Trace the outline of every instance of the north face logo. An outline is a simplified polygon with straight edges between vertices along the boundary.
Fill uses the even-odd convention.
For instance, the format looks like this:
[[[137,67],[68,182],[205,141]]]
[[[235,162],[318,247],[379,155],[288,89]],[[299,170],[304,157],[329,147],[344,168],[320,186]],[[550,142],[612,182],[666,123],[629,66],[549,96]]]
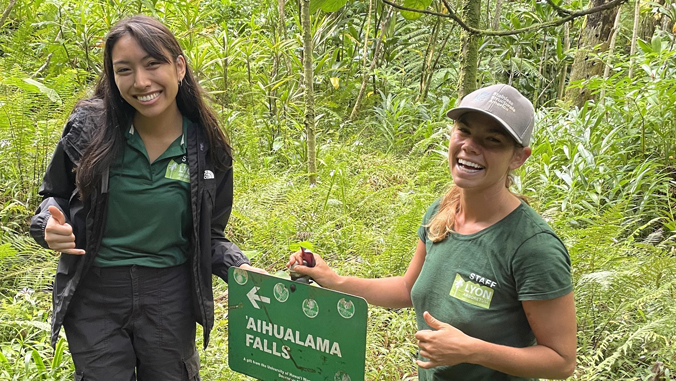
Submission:
[[[205,170],[204,173],[204,179],[214,179],[215,177],[213,172],[209,170]]]

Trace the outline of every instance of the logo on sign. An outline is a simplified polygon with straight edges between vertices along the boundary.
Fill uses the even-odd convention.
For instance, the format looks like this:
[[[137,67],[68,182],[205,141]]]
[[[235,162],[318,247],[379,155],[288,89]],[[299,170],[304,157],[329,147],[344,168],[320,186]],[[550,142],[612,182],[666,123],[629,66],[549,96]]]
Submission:
[[[355,307],[352,301],[346,300],[345,298],[341,298],[338,302],[337,305],[337,309],[339,313],[343,318],[347,319],[352,318],[355,312]]]
[[[237,284],[242,285],[246,284],[248,280],[248,274],[245,270],[239,269],[235,269],[233,275],[234,278]]]
[[[277,283],[274,288],[273,290],[274,296],[276,300],[283,303],[284,302],[288,300],[289,296],[289,290],[281,283]]]
[[[305,315],[310,318],[313,318],[317,316],[319,312],[319,307],[317,303],[314,299],[305,299],[302,305],[302,309]]]

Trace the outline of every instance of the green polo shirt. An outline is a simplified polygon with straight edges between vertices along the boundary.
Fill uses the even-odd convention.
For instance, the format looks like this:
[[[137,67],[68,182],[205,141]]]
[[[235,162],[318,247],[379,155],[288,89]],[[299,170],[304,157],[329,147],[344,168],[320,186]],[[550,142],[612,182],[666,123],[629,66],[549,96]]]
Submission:
[[[154,162],[150,163],[144,143],[132,125],[125,134],[127,142],[110,171],[109,186],[109,199],[106,226],[100,250],[95,259],[95,265],[102,267],[136,265],[159,268],[170,267],[184,263],[187,259],[186,254],[189,249],[189,239],[192,225],[190,199],[190,179],[187,160],[186,143],[187,129],[191,125],[190,120],[183,118],[183,133]]]

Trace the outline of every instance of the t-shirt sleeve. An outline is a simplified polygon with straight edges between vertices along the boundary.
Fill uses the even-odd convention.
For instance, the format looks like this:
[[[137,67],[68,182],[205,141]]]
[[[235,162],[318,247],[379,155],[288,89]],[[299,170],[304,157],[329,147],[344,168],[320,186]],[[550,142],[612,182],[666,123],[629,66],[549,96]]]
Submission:
[[[427,238],[427,225],[432,218],[437,212],[440,200],[436,200],[427,210],[417,231],[418,236],[422,242],[426,242]]]
[[[424,217],[423,220],[420,226],[418,227],[417,232],[418,236],[422,242],[426,242],[427,236],[427,229],[425,226],[427,222]]]
[[[553,299],[570,293],[573,289],[571,277],[571,264],[569,255],[564,245],[554,234],[547,232],[541,232],[526,240],[517,250],[513,259],[513,272],[519,301],[530,300],[544,300]]]

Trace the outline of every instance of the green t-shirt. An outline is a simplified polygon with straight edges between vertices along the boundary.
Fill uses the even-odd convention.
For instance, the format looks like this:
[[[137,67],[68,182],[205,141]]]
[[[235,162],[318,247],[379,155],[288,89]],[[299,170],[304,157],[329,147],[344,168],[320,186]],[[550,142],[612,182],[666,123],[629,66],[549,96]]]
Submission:
[[[523,203],[502,220],[491,226],[473,234],[463,235],[453,232],[443,241],[435,243],[428,239],[426,225],[438,210],[438,199],[428,210],[418,231],[419,238],[426,244],[426,256],[421,272],[411,290],[411,295],[419,329],[430,329],[423,319],[423,311],[429,311],[432,316],[457,328],[467,335],[493,343],[515,347],[527,347],[535,344],[535,339],[524,312],[521,302],[525,300],[544,300],[556,298],[570,293],[573,289],[570,272],[570,258],[563,244],[543,219],[531,208]],[[419,368],[419,381],[446,380],[480,381],[515,380],[526,380],[472,364],[459,364],[452,367],[439,367],[427,370]]]
[[[183,133],[154,162],[150,163],[144,143],[133,126],[125,133],[126,144],[110,170],[109,187],[109,196],[106,225],[100,249],[95,259],[95,265],[102,267],[136,265],[159,268],[175,266],[186,262],[192,223],[190,199],[190,180],[186,149],[187,130],[192,123],[184,117],[183,122]]]

